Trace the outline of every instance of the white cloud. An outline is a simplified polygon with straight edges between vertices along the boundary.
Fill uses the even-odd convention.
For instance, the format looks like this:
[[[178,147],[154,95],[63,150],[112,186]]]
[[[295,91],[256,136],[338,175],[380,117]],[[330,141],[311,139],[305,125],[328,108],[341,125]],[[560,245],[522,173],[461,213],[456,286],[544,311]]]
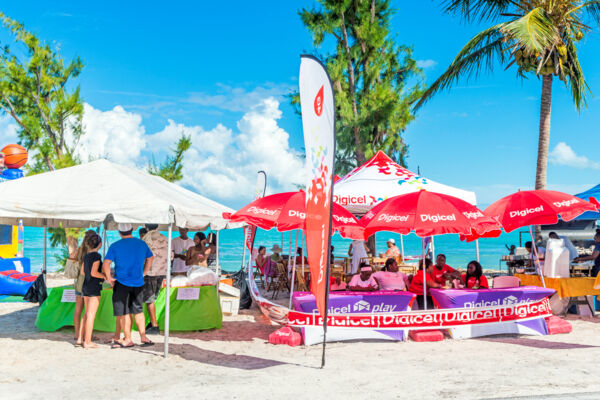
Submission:
[[[0,115],[0,129],[2,140],[0,143],[0,148],[8,144],[15,143],[19,140],[18,139],[17,132],[18,128],[17,124],[14,122],[13,118],[8,115],[4,114],[5,115]]]
[[[236,112],[246,112],[267,98],[272,97],[278,99],[291,91],[292,86],[285,84],[266,84],[255,88],[250,91],[239,87],[233,87],[222,84],[218,84],[219,89],[218,94],[213,95],[202,92],[195,92],[191,93],[187,101],[191,103]]]
[[[424,69],[426,69],[435,67],[438,63],[434,60],[430,59],[425,59],[427,60],[418,60],[416,61],[417,67]]]
[[[216,197],[222,199],[251,199],[257,171],[263,170],[267,173],[270,190],[276,192],[295,189],[294,184],[304,182],[304,165],[298,154],[289,146],[289,134],[278,125],[277,120],[281,118],[278,101],[272,97],[261,100],[246,113],[237,124],[237,133],[220,124],[208,131],[199,126],[186,126],[170,120],[163,130],[147,137],[150,151],[164,151],[176,141],[182,133],[192,136],[192,147],[184,156],[184,178],[181,183],[208,197]]]
[[[600,169],[600,162],[591,161],[586,156],[577,155],[571,147],[564,142],[559,142],[550,153],[549,156],[550,162],[557,165],[569,166],[570,167],[582,169]]]
[[[141,152],[146,147],[145,129],[142,123],[142,118],[139,114],[128,112],[121,106],[117,106],[108,111],[101,111],[86,103],[84,104],[83,127],[85,134],[81,137],[77,153],[85,161],[91,158],[103,157],[120,164],[135,164],[141,156]]]

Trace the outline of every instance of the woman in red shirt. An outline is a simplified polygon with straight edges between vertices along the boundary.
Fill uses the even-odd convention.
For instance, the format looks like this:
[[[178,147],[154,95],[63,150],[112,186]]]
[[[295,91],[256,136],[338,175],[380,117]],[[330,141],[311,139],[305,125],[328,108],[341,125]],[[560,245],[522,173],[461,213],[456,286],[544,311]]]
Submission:
[[[470,289],[489,288],[487,278],[483,275],[482,271],[482,267],[480,263],[476,261],[471,261],[467,267],[467,272],[461,275],[461,278],[466,287]]]
[[[420,310],[424,310],[423,283],[423,260],[420,260],[419,265],[419,270],[413,277],[410,285],[408,291],[417,294],[416,299]],[[425,259],[426,272],[425,277],[428,296],[427,300],[428,308],[433,308],[433,303],[432,299],[429,295],[429,288],[440,288],[442,285],[434,281],[432,276],[433,266],[433,262],[428,258]]]

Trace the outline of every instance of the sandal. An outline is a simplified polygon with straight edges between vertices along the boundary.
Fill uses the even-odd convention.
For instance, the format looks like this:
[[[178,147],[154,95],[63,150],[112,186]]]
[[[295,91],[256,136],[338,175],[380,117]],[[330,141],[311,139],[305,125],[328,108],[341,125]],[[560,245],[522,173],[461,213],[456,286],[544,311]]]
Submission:
[[[152,341],[150,340],[146,342],[142,342],[140,346],[143,347],[149,347],[154,345],[155,343]]]
[[[114,342],[111,347],[113,349],[126,348],[130,348],[135,347],[135,344],[133,342],[127,345],[125,345],[119,342]]]

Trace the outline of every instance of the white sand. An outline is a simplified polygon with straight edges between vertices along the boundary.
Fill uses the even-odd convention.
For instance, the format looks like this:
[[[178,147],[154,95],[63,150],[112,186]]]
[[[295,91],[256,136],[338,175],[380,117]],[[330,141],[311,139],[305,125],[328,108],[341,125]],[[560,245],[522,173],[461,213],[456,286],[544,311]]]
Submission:
[[[275,346],[267,343],[267,336],[276,329],[255,309],[244,311],[243,315],[226,318],[223,329],[216,331],[175,334],[170,343],[171,355],[166,361],[162,356],[162,343],[150,348],[110,349],[107,345],[87,350],[73,347],[73,330],[65,329],[55,333],[38,332],[34,325],[37,306],[24,303],[0,303],[0,399],[29,399],[41,396],[45,399],[231,399],[310,398],[314,399],[363,398],[381,399],[400,398],[452,398],[456,399],[495,398],[530,395],[567,394],[563,398],[573,398],[567,393],[591,393],[580,398],[600,398],[600,382],[596,380],[600,356],[599,319],[572,320],[574,330],[571,334],[540,337],[503,336],[465,341],[447,340],[435,343],[393,342],[354,342],[327,344],[327,367],[320,369],[321,346],[303,347]],[[162,341],[162,335],[150,336],[156,342]],[[107,339],[111,334],[99,333],[100,339]]]

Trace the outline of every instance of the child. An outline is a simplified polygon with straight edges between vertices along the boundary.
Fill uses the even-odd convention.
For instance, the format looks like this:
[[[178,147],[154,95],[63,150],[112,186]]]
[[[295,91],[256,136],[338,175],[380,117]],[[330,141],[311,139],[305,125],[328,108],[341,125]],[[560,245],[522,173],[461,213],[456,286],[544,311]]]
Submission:
[[[84,281],[82,287],[82,293],[84,298],[85,310],[84,318],[82,322],[83,326],[83,336],[84,340],[83,345],[84,348],[94,348],[98,347],[92,340],[92,335],[95,317],[99,304],[103,282],[105,278],[104,274],[100,272],[101,264],[101,257],[98,251],[102,244],[99,234],[93,234],[87,238],[87,247],[89,251],[83,258],[83,264],[81,273],[85,275]]]

